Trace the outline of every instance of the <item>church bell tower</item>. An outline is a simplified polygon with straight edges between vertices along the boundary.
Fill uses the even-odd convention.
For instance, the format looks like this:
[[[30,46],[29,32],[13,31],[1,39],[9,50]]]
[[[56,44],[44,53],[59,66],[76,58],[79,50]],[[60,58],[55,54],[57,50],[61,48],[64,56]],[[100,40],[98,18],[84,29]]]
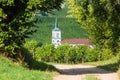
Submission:
[[[55,26],[53,30],[52,31],[52,44],[56,45],[54,46],[57,47],[59,45],[61,45],[61,31],[58,27],[58,22],[57,17],[55,21]]]

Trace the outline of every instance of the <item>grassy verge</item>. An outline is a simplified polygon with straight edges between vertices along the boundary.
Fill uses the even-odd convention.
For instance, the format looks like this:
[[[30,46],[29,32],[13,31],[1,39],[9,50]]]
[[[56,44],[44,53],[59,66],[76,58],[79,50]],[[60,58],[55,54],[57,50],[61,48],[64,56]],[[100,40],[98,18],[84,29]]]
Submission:
[[[93,75],[86,75],[85,78],[81,79],[84,80],[100,80],[98,78]]]
[[[120,69],[119,67],[118,74],[120,80]]]
[[[99,68],[100,68],[110,71],[117,72],[120,64],[119,63],[119,58],[117,57],[115,57],[109,60],[104,61],[92,62],[84,63],[87,64],[88,64],[96,66]]]
[[[119,57],[115,57],[109,60],[103,61],[94,62],[88,63],[84,63],[87,64],[97,66],[99,68],[100,68],[110,71],[119,73],[118,74],[120,80],[120,64]]]
[[[52,80],[52,79],[51,75],[42,71],[38,70],[30,70],[26,68],[24,68],[21,66],[17,64],[12,62],[5,58],[0,56],[0,80]]]

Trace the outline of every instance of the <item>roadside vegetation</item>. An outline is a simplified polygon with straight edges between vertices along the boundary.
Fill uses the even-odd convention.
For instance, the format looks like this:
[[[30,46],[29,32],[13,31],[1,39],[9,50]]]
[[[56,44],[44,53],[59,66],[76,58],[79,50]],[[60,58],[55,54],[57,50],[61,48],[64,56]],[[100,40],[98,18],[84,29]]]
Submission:
[[[102,68],[106,70],[111,71],[117,72],[120,67],[120,65],[119,58],[117,57],[113,57],[113,58],[106,60],[102,61],[92,62],[88,63],[90,62],[84,64],[88,64],[96,66],[100,68]]]
[[[99,68],[100,68],[104,69],[108,71],[117,72],[120,80],[120,61],[118,56],[116,57],[114,57],[108,60],[101,61],[93,62],[89,62],[84,64],[91,65],[93,65]]]
[[[120,80],[120,69],[119,67],[118,74]]]
[[[40,16],[36,15],[34,19],[34,13],[38,10],[43,13],[47,12],[51,12],[55,9],[60,9],[60,4],[64,1],[62,0],[50,0],[52,1],[46,0],[35,0],[35,3],[31,0],[18,0],[18,2],[15,1],[17,0],[1,0],[0,3],[2,3],[0,7],[0,53],[2,56],[0,56],[0,80],[52,80],[51,74],[45,73],[48,72],[56,71],[55,67],[49,64],[43,62],[65,63],[73,64],[89,62],[91,62],[86,64],[89,64],[94,65],[100,68],[102,68],[111,71],[118,72],[119,77],[120,75],[120,35],[120,14],[119,16],[120,10],[120,3],[118,3],[118,0],[106,0],[108,1],[102,0],[93,0],[93,2],[84,0],[81,3],[81,0],[75,1],[77,0],[65,0],[69,3],[68,5],[71,10],[68,10],[72,13],[71,14],[72,17],[66,17],[67,15],[67,8],[63,9],[64,10],[60,13],[56,11],[53,15]],[[66,45],[59,46],[56,48],[51,44],[51,31],[54,27],[55,19],[56,15],[58,16],[58,20],[59,26],[62,32],[62,39],[69,38],[86,38],[89,36],[93,40],[95,44],[95,48],[90,48],[87,46],[79,46],[73,47],[66,44]],[[90,79],[92,77],[87,75],[86,79]],[[4,58],[3,56],[4,56],[8,58],[9,59]],[[31,36],[29,35],[34,34]],[[29,36],[29,39],[25,39],[28,38]],[[97,61],[99,62],[94,62]],[[90,63],[93,62],[95,63]]]
[[[43,72],[44,71],[38,70],[31,70],[22,66],[21,66],[18,64],[13,62],[2,56],[0,56],[0,80],[52,80],[52,76],[47,72],[47,70]],[[45,67],[47,66],[45,65],[41,65]]]
[[[91,48],[87,46],[83,46],[81,45],[74,47],[67,45],[67,44],[59,46],[56,49],[53,44],[48,44],[40,46],[36,46],[37,44],[37,42],[33,40],[32,41],[28,41],[28,43],[25,43],[24,47],[30,52],[33,57],[34,55],[34,59],[39,60],[37,61],[42,61],[55,63],[59,63],[76,64],[80,64],[80,63],[92,65],[97,66],[99,68],[101,68],[109,71],[118,72],[119,77],[120,75],[120,62],[119,55],[115,55],[110,52],[110,50],[104,50],[103,52],[99,53],[100,50],[96,48]]]
[[[100,52],[100,50],[98,48],[94,47],[95,48],[91,48],[88,46],[82,45],[76,46],[74,47],[67,44],[58,46],[57,48],[53,47],[55,46],[51,44],[46,44],[41,46],[37,46],[38,43],[36,42],[38,41],[32,40],[24,44],[24,46],[28,51],[29,49],[29,51],[34,58],[39,61],[53,62],[56,63],[66,63],[73,64],[89,62],[101,61],[110,59],[116,56],[117,55],[115,55],[107,49],[108,50],[104,50]]]
[[[98,78],[93,75],[87,75],[81,80],[100,80]]]

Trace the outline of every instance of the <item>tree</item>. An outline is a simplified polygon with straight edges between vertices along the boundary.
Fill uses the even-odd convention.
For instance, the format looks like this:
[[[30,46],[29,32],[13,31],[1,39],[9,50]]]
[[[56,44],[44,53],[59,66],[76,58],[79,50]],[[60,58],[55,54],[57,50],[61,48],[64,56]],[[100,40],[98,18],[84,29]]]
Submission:
[[[37,19],[34,18],[35,12],[39,10],[41,11],[48,12],[49,12],[55,9],[60,9],[61,5],[61,4],[63,0],[49,0],[51,1],[47,0],[0,0],[0,52],[3,53],[4,51],[5,55],[13,57],[14,55],[19,53],[19,49],[25,41],[25,38],[28,38],[30,34],[31,34],[36,31],[36,29],[31,27],[36,27],[35,23],[37,22]]]
[[[120,1],[118,0],[66,0],[68,4],[70,16],[68,17],[74,17],[78,19],[77,21],[78,21],[82,28],[83,27],[85,30],[86,28],[89,34],[89,36],[93,41],[94,43],[95,41],[96,46],[100,47],[102,49],[109,49],[113,52],[115,53],[118,52],[119,45],[120,39],[120,13],[119,15],[120,11]]]

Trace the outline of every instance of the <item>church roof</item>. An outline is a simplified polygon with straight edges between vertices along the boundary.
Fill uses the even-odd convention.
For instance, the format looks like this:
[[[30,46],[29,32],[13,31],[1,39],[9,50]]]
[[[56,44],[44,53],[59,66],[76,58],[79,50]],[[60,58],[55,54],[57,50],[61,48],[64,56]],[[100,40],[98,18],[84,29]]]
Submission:
[[[60,29],[58,27],[58,21],[56,17],[55,26],[53,30],[55,31],[59,31]]]
[[[81,39],[65,39],[61,41],[61,44],[80,44],[89,45],[93,45],[92,41],[89,39],[83,38],[79,38]]]

